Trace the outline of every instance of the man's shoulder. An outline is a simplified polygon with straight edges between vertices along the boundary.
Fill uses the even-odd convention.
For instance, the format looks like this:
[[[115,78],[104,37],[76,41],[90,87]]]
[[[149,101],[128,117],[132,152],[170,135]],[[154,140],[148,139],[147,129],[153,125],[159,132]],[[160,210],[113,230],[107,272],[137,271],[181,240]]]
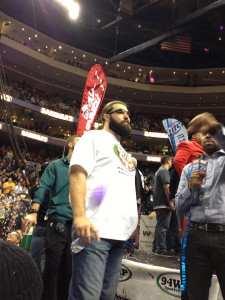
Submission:
[[[169,171],[165,168],[161,166],[158,170],[157,173],[158,177],[159,176],[163,173],[169,173]]]
[[[102,129],[103,130],[91,130],[87,132],[83,133],[85,134],[83,135],[88,137],[89,136],[94,136],[92,137],[99,136],[103,136],[104,135],[106,131]]]
[[[68,162],[68,158],[67,157],[64,157],[57,159],[50,162],[46,168],[47,169],[53,169],[58,166],[61,165],[62,165]]]
[[[199,150],[200,148],[202,151],[203,154],[204,152],[203,147],[198,143],[194,141],[190,141],[190,144],[191,148]]]
[[[106,139],[111,137],[111,133],[107,132],[108,131],[101,129],[103,130],[92,130],[84,133],[84,134],[81,138],[80,140],[88,142],[89,141],[95,141],[93,142],[101,141],[101,143],[103,139]]]
[[[190,141],[184,141],[179,143],[177,148],[178,150],[184,148],[188,148],[192,146],[192,142]]]
[[[81,139],[81,141],[85,140],[94,139],[99,136],[101,136],[102,132],[101,134],[102,130],[92,130],[85,132],[81,137],[80,141]]]
[[[64,157],[60,158],[56,160],[52,161],[52,165],[52,166],[63,165],[69,165],[69,159],[67,157]],[[51,164],[51,163],[49,164],[50,166]]]
[[[168,171],[165,167],[161,166],[160,166],[161,167],[157,170],[163,172],[165,172],[163,171],[168,172]]]

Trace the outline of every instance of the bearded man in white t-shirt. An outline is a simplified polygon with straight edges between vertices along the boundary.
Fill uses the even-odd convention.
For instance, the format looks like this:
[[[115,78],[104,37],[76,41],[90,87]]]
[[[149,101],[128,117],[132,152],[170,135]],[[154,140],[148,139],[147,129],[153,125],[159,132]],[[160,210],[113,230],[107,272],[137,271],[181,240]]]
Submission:
[[[128,138],[131,134],[131,130],[129,114],[126,104],[120,101],[114,101],[107,104],[102,110],[103,130],[95,130],[85,133],[78,142],[74,150],[70,165],[70,190],[71,204],[74,216],[75,238],[80,237],[85,245],[84,249],[73,255],[73,271],[69,293],[69,300],[113,300],[115,296],[117,288],[123,253],[123,244],[131,235],[136,228],[138,219],[135,186],[135,167],[130,156],[123,148],[120,143],[121,138]]]

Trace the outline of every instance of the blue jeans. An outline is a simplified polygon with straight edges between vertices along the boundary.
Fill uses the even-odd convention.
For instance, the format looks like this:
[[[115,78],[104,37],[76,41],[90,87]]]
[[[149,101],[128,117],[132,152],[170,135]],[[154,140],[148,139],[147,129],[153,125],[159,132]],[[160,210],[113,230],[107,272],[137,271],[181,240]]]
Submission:
[[[112,240],[108,239],[101,239],[99,242],[92,240],[90,245],[85,248],[80,252],[72,255],[72,277],[69,290],[69,300],[113,300],[116,293],[120,272],[123,253],[123,241]]]
[[[166,235],[169,228],[170,219],[171,217],[171,212],[169,209],[163,208],[161,209],[156,209],[156,216],[157,222],[155,230],[155,237],[156,251],[157,253],[166,251],[167,247],[166,246]]]
[[[41,263],[44,247],[45,249],[45,238],[46,240],[45,233],[45,227],[40,226],[36,226],[34,229],[31,242],[30,251],[31,251],[30,253],[32,258],[38,266],[40,270],[44,268],[41,268]]]

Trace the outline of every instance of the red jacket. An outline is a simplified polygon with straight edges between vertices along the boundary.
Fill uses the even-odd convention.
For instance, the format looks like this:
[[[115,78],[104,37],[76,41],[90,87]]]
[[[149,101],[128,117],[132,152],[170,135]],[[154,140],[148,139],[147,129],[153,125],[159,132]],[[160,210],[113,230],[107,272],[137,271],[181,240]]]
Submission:
[[[201,145],[196,142],[192,141],[188,142],[181,142],[179,143],[177,148],[177,152],[174,159],[174,166],[179,175],[181,175],[181,173],[184,167],[189,163],[193,161],[196,157],[196,155],[200,155],[204,153],[204,151]]]

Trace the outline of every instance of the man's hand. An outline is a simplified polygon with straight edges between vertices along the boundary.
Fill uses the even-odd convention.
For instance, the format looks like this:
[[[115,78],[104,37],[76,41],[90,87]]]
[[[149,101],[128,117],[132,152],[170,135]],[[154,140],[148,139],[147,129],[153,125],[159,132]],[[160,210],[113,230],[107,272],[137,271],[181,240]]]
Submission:
[[[27,215],[22,222],[22,232],[26,234],[27,234],[32,226],[37,224],[37,215],[36,213],[32,213],[28,215]]]
[[[192,173],[189,180],[189,187],[190,191],[193,187],[197,186],[200,186],[201,185],[203,180],[206,175],[206,173],[201,171],[196,171]]]
[[[189,122],[187,131],[190,132],[201,132],[205,133],[218,125],[219,123],[216,119],[211,113],[206,112],[198,115]]]
[[[97,241],[100,241],[100,239],[98,231],[94,226],[90,220],[84,216],[80,217],[77,217],[77,215],[74,219],[74,226],[76,231],[76,235],[81,238],[83,243],[86,244],[90,244],[92,238],[93,239]]]
[[[175,206],[173,201],[171,200],[170,199],[169,206],[171,211],[175,211]]]

